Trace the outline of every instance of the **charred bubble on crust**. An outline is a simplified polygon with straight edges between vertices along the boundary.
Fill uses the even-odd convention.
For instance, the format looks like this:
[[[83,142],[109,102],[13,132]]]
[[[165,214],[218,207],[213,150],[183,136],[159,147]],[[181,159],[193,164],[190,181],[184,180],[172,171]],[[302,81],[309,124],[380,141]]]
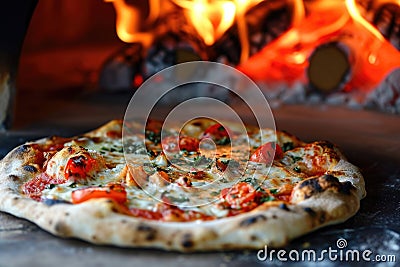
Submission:
[[[28,172],[34,173],[38,171],[37,168],[31,165],[27,165],[23,166],[23,169]]]
[[[312,179],[309,179],[304,181],[299,185],[299,189],[301,189],[304,193],[304,197],[305,199],[311,197],[313,194],[318,193],[323,191],[323,190],[319,183],[318,179],[314,179],[316,178]]]
[[[338,181],[339,183],[338,178],[335,177],[335,176],[327,174],[328,175],[323,175],[322,178],[323,179],[328,182],[334,184],[336,184]]]
[[[329,190],[337,193],[337,192],[345,194],[350,194],[351,190],[356,188],[348,181],[341,183],[338,178],[330,174],[326,174],[317,178],[312,178],[305,180],[298,185],[297,192],[301,194],[299,195],[300,199],[306,199],[318,193],[325,192],[323,191]]]
[[[148,241],[151,241],[155,239],[156,238],[157,230],[152,227],[147,225],[142,224],[137,227],[138,232],[142,232],[145,233],[146,237],[144,238]]]
[[[239,225],[241,226],[239,227],[246,227],[261,221],[266,221],[267,219],[268,218],[264,215],[260,214],[260,215],[253,216],[249,218],[247,218],[241,221]]]
[[[290,211],[290,209],[288,207],[285,203],[281,203],[279,206],[279,208],[286,211]]]
[[[194,246],[194,243],[192,239],[192,235],[189,233],[187,233],[183,235],[182,243],[181,243],[184,248],[190,248]]]
[[[341,182],[341,187],[339,188],[339,192],[349,195],[352,189],[356,189],[355,188],[351,182],[350,181],[346,181],[342,183]]]

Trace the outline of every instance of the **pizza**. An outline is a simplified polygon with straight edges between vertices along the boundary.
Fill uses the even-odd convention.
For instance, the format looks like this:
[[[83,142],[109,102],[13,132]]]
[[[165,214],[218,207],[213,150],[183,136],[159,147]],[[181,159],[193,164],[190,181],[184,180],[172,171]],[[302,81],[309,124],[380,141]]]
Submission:
[[[132,131],[137,125],[116,120],[88,133],[70,138],[62,137],[51,137],[27,143],[13,149],[0,163],[0,210],[31,221],[56,236],[78,238],[96,244],[106,244],[124,247],[154,248],[187,252],[192,251],[243,249],[259,249],[265,246],[282,247],[293,239],[327,225],[343,222],[355,214],[365,193],[363,177],[357,167],[348,162],[338,147],[328,141],[320,141],[307,143],[286,132],[247,126],[242,129],[233,123],[201,118],[187,122],[183,127],[170,127],[166,129],[161,121],[149,120],[142,131]]]

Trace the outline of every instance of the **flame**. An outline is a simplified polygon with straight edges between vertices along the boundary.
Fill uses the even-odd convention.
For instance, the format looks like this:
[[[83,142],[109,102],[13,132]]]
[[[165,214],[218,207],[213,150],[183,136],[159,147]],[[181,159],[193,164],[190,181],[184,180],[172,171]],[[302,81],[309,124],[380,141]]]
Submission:
[[[152,33],[147,31],[143,32],[141,30],[144,25],[149,25],[159,17],[160,11],[161,0],[149,0],[149,8],[150,12],[143,24],[141,10],[135,6],[126,3],[125,0],[103,0],[106,2],[112,2],[116,11],[117,18],[116,23],[116,29],[118,36],[122,41],[130,43],[139,42],[148,47],[152,42],[154,37]]]
[[[247,33],[247,29],[245,25],[244,14],[250,8],[264,0],[224,0],[220,1],[214,0],[215,1],[205,0],[174,0],[174,2],[185,10],[185,14],[205,43],[207,45],[213,45],[234,23],[236,19],[239,28],[239,33],[243,32]]]
[[[352,18],[354,20],[361,24],[361,25],[375,36],[378,40],[383,41],[384,41],[385,38],[382,35],[375,27],[362,17],[356,5],[355,0],[346,0],[346,4],[347,10]]]
[[[342,90],[357,90],[367,92],[374,89],[393,69],[400,68],[400,53],[384,37],[380,32],[361,15],[354,0],[330,1],[310,1],[306,2],[294,0],[294,16],[291,28],[246,61],[241,63],[238,68],[254,80],[271,85],[285,83],[290,85],[299,82],[306,85],[309,81],[306,73],[309,63],[308,59],[316,48],[327,43],[336,42],[347,48],[348,58],[352,67],[349,80]],[[377,5],[385,3],[395,3],[400,4],[400,0],[381,0]],[[304,8],[303,4],[308,11],[306,17],[304,14]]]
[[[212,45],[228,28],[232,26],[235,18],[236,7],[234,3],[230,1],[221,1],[209,2],[206,0],[196,0],[192,1],[186,0],[175,0],[174,2],[185,10],[185,14],[203,40],[206,45]]]

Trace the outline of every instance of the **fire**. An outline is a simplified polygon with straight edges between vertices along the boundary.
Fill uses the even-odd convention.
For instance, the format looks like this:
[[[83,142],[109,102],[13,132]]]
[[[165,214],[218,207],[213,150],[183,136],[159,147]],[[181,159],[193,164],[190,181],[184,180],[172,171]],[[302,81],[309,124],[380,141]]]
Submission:
[[[174,2],[185,10],[185,14],[203,40],[206,45],[212,45],[217,39],[221,37],[224,32],[231,27],[235,19],[236,5],[230,1],[220,1],[210,2],[207,0],[196,0],[192,1],[184,0],[175,0]]]
[[[380,32],[361,15],[355,0],[315,1],[293,0],[287,0],[287,4],[291,6],[292,16],[290,29],[250,57],[249,29],[246,20],[246,15],[249,10],[265,0],[130,0],[103,0],[113,3],[117,14],[116,32],[122,41],[129,42],[140,42],[146,47],[151,45],[157,32],[154,28],[158,19],[176,11],[182,12],[188,22],[206,46],[211,47],[232,27],[236,26],[240,44],[240,64],[238,68],[255,80],[272,84],[284,82],[288,84],[299,82],[303,84],[308,84],[310,80],[307,71],[310,66],[310,58],[318,48],[327,44],[338,44],[345,50],[342,55],[350,66],[349,78],[343,78],[343,84],[338,84],[342,90],[351,90],[348,88],[362,88],[365,92],[373,89],[392,69],[400,67],[400,54],[384,37]],[[374,1],[374,5],[392,3],[400,5],[400,0],[380,0]],[[144,12],[142,8],[147,5]],[[145,18],[143,14],[148,14]]]
[[[116,11],[117,18],[116,25],[116,29],[118,36],[122,41],[130,43],[139,42],[147,46],[148,46],[152,43],[154,35],[151,31],[142,30],[147,26],[151,27],[152,23],[157,19],[160,14],[161,10],[161,5],[160,0],[149,0],[149,14],[147,18],[143,18],[143,13],[140,7],[131,4],[127,4],[125,0],[103,0],[106,2],[112,2]]]
[[[247,61],[242,63],[238,68],[256,81],[266,82],[271,85],[284,83],[291,84],[298,82],[309,84],[310,80],[307,71],[310,65],[309,59],[316,49],[326,44],[335,44],[345,47],[347,57],[351,67],[348,80],[343,83],[338,89],[347,90],[358,90],[367,92],[373,89],[394,69],[400,67],[400,52],[386,40],[377,29],[361,16],[354,0],[344,0],[340,1],[313,1],[306,3],[306,8],[309,12],[307,16],[297,15],[300,21],[285,33],[262,49],[259,53],[254,55]],[[297,10],[301,10],[302,3],[296,1]]]

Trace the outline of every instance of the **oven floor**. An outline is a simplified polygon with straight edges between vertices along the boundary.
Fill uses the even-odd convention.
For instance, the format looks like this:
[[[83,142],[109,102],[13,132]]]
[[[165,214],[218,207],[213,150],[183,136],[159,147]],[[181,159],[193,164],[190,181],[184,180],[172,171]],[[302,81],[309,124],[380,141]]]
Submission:
[[[338,107],[321,107],[292,105],[277,107],[273,111],[277,128],[291,132],[306,141],[321,140],[329,140],[339,145],[352,163],[360,167],[366,181],[367,197],[361,201],[360,211],[353,217],[341,224],[327,227],[293,241],[286,249],[287,253],[291,250],[313,249],[318,252],[328,248],[337,249],[336,243],[339,238],[347,239],[347,249],[372,250],[371,259],[375,255],[395,255],[398,263],[400,259],[400,130],[400,116],[396,116],[369,111],[351,110]],[[75,239],[61,239],[43,231],[31,223],[0,212],[0,266],[161,266],[262,266],[272,263],[257,260],[257,251],[245,251],[183,254],[153,250],[118,248],[106,246],[97,246]],[[113,118],[122,118],[127,104],[130,99],[130,94],[109,95],[93,94],[78,94],[62,98],[58,95],[46,95],[47,103],[27,102],[19,100],[15,128],[6,133],[0,133],[0,157],[4,156],[11,148],[27,140],[53,134],[68,136],[80,133],[94,128]],[[324,264],[330,266],[338,265],[357,264],[357,262],[331,261],[325,256]],[[288,262],[290,266],[308,266],[311,262]],[[282,265],[275,256],[275,265]],[[357,265],[365,266],[366,262],[360,261]],[[30,99],[28,94],[22,100]],[[21,103],[27,103],[22,109]],[[386,265],[395,266],[394,262]]]

